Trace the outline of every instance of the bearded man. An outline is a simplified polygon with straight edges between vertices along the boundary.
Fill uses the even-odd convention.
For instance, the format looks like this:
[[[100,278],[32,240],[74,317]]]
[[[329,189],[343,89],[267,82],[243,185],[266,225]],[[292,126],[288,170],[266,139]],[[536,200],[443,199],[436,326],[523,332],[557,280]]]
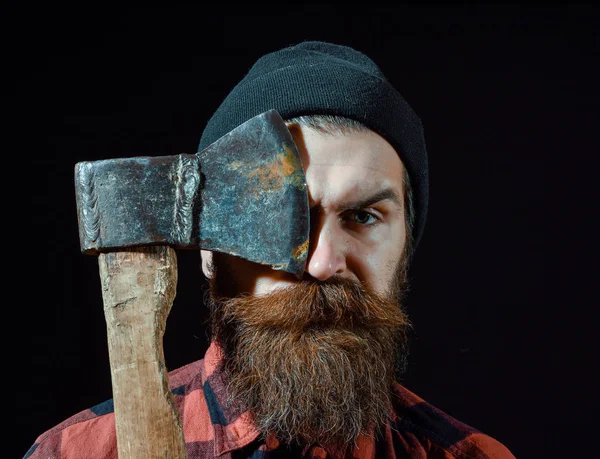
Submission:
[[[263,55],[229,94],[208,122],[199,144],[200,151],[251,117],[274,108],[284,117],[298,149],[305,172],[310,208],[310,243],[306,269],[302,278],[223,253],[202,251],[202,270],[211,285],[206,300],[211,310],[211,342],[204,358],[169,373],[169,380],[181,416],[188,458],[304,457],[325,458],[435,457],[440,458],[514,458],[510,451],[500,442],[427,403],[398,382],[406,365],[407,339],[410,323],[403,306],[409,265],[424,229],[428,199],[428,164],[421,120],[368,56],[347,46],[315,41],[302,43]],[[40,436],[25,457],[116,458],[114,415],[110,401],[79,413]],[[265,225],[270,222],[265,208]]]

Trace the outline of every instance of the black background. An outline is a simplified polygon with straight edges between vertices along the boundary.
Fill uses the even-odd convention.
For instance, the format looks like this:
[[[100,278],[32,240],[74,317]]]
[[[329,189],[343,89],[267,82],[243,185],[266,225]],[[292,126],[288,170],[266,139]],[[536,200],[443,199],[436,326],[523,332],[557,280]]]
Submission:
[[[594,183],[582,178],[597,164],[599,8],[581,5],[495,6],[453,5],[406,6],[360,5],[219,5],[122,8],[18,5],[7,9],[3,57],[8,120],[5,124],[5,242],[9,249],[5,280],[5,354],[8,358],[10,428],[13,432],[2,443],[10,449],[2,457],[22,457],[39,434],[68,416],[112,397],[97,259],[80,254],[73,183],[74,163],[84,160],[195,152],[204,124],[226,94],[263,53],[306,39],[323,39],[355,47],[371,56],[423,119],[430,158],[431,201],[427,225],[411,271],[412,289],[406,304],[414,326],[409,369],[403,384],[432,404],[503,442],[519,457],[592,457],[596,417],[591,405],[594,388],[589,378],[596,365],[592,298],[569,286],[579,265],[562,261],[564,248],[579,253],[592,248],[581,243],[582,231],[566,236],[562,231],[587,226],[595,211],[593,207],[573,221],[566,210],[590,195]],[[166,362],[171,369],[199,358],[206,347],[205,312],[202,303],[203,284],[197,252],[180,252],[178,292],[165,335]]]

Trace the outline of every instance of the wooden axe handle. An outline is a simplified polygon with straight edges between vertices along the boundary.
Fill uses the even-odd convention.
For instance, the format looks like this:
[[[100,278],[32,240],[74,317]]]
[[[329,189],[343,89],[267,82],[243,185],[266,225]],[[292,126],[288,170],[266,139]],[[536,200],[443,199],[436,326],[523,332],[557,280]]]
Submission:
[[[107,330],[115,415],[118,455],[119,459],[183,459],[187,457],[182,427],[168,384],[167,371],[164,360],[163,339],[167,318],[176,294],[177,274],[177,260],[175,250],[167,246],[155,246],[99,254],[99,264]]]

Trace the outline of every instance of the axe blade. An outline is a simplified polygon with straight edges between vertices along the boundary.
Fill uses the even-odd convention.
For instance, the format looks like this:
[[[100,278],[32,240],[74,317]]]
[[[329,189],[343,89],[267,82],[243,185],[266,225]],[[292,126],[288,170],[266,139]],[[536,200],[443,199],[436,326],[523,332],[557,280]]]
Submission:
[[[305,174],[295,143],[285,123],[277,111],[269,110],[247,121],[198,153],[151,157],[138,157],[78,162],[75,167],[75,187],[81,251],[85,254],[96,254],[132,247],[168,245],[177,249],[205,249],[229,254],[298,275],[304,272],[308,253],[309,235],[309,208]]]

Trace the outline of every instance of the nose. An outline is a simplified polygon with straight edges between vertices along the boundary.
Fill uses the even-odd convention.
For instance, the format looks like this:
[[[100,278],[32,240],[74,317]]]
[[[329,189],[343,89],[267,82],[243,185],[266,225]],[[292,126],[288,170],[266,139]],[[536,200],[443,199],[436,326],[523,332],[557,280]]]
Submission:
[[[346,259],[344,245],[345,245],[344,238],[335,224],[322,225],[321,228],[312,231],[311,238],[311,246],[306,270],[309,275],[321,281],[324,281],[335,275],[343,274],[346,270]]]

